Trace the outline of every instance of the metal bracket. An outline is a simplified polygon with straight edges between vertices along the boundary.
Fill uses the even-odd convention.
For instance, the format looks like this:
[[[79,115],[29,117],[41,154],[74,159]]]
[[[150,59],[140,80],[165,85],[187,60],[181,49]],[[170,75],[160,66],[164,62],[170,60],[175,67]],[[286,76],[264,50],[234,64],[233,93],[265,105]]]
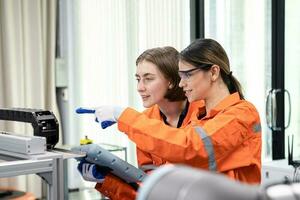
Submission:
[[[37,175],[41,177],[41,178],[47,182],[47,184],[48,184],[52,185],[53,183],[52,172],[45,172],[43,173],[37,173]]]

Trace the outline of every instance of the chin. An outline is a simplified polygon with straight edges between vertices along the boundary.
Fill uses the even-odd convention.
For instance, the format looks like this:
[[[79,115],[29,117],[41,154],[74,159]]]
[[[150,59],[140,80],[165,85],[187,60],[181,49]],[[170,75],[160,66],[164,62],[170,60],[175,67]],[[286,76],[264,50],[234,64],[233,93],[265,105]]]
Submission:
[[[196,100],[192,97],[190,96],[186,98],[188,99],[187,100],[190,102],[192,102]]]
[[[143,102],[143,107],[145,108],[149,108],[154,104],[146,103],[148,102]]]

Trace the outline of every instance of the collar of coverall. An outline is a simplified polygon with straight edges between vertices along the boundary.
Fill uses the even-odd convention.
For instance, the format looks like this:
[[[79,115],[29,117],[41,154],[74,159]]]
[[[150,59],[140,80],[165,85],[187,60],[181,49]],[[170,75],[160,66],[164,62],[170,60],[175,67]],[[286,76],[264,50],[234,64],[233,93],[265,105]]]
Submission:
[[[202,118],[200,117],[204,115],[205,115],[205,106],[202,107],[198,109],[197,113],[195,113],[193,118],[203,119],[210,118],[214,117],[215,115],[226,108],[231,106],[235,104],[239,101],[241,100],[238,92],[236,92],[232,94],[223,99],[217,106],[212,109],[211,110],[209,114]]]
[[[188,112],[189,104],[188,100],[187,102],[186,100],[186,104],[184,109],[181,113],[179,117],[178,123],[177,124],[177,128],[181,127],[182,124]],[[165,115],[160,111],[160,114],[163,119],[164,123],[168,125],[169,125],[169,122],[168,124],[167,119]]]

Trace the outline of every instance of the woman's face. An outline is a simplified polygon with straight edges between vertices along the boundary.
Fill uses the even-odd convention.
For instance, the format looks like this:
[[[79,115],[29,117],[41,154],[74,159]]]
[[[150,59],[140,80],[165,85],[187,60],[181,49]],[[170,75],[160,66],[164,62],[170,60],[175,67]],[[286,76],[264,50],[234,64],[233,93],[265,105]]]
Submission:
[[[158,67],[154,64],[150,62],[146,61],[141,61],[137,66],[136,76],[137,82],[137,89],[142,99],[144,107],[148,108],[154,105],[166,100],[164,97],[169,87],[170,83],[163,75],[158,69]]]
[[[210,78],[209,71],[205,71],[198,68],[199,69],[195,69],[196,68],[196,67],[184,61],[179,61],[179,74],[181,78],[181,80],[179,84],[180,87],[182,87],[189,102],[197,101],[198,100],[205,100],[211,87],[211,82]],[[196,70],[190,71],[192,69]]]

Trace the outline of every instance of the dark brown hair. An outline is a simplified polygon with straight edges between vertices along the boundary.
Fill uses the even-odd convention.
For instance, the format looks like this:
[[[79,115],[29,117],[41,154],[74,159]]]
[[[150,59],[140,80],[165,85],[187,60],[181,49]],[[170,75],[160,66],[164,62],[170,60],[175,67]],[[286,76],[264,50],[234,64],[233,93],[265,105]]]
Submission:
[[[147,61],[152,63],[157,66],[158,70],[162,73],[165,78],[170,81],[172,88],[167,91],[165,95],[165,98],[172,102],[176,101],[180,101],[186,99],[185,95],[182,88],[179,87],[180,78],[178,74],[178,69],[179,53],[175,48],[168,46],[164,47],[161,47],[149,49],[143,52],[136,60],[136,65],[143,61]]]
[[[208,65],[212,66],[213,65],[218,65],[220,68],[221,77],[224,82],[227,86],[231,94],[237,92],[239,93],[241,99],[244,99],[244,95],[243,95],[241,86],[239,82],[232,74],[230,70],[230,65],[228,57],[225,51],[221,45],[216,41],[212,39],[198,39],[193,42],[186,48],[180,53],[180,59],[193,65],[193,66],[201,68],[202,66],[206,66],[201,69],[208,71],[210,67],[207,68]]]

